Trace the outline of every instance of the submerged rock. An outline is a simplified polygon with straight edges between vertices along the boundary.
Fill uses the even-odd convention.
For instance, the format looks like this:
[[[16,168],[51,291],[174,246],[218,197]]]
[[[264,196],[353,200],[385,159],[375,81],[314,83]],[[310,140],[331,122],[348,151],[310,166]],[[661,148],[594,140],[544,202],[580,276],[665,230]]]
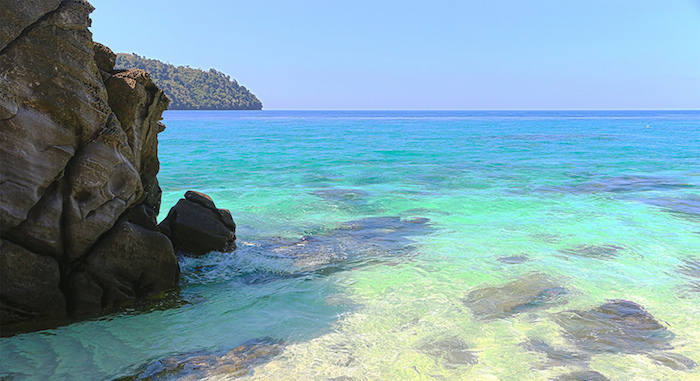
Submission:
[[[187,191],[184,199],[180,199],[176,205],[171,209],[166,218],[159,225],[160,231],[170,238],[176,251],[197,255],[203,255],[213,251],[229,252],[236,249],[235,225],[230,212],[226,209],[217,209],[211,197],[205,194],[193,191]]]
[[[281,341],[266,337],[251,340],[223,354],[217,354],[204,351],[167,357],[142,366],[132,375],[116,379],[115,381],[144,381],[167,380],[197,380],[214,377],[237,378],[249,374],[253,367],[263,364],[282,352],[283,346]]]
[[[584,244],[561,250],[559,252],[565,254],[568,256],[573,256],[605,260],[614,258],[625,248],[613,245],[594,245]]]
[[[518,256],[499,257],[497,260],[502,263],[507,264],[520,264],[529,261],[529,257],[524,255],[520,255]]]
[[[451,368],[468,365],[473,365],[478,363],[478,358],[473,352],[468,344],[458,337],[452,337],[444,339],[432,341],[423,345],[419,349],[420,351],[440,360],[446,367]]]
[[[668,212],[677,217],[693,220],[697,220],[700,219],[700,197],[695,196],[693,197],[689,196],[685,198],[666,197],[649,199],[641,199],[640,201],[650,205],[658,206],[664,209]]]
[[[553,379],[553,381],[610,381],[607,377],[596,371],[592,371],[588,370],[586,371],[578,371],[559,376]]]
[[[302,275],[311,272],[321,275],[326,275],[368,263],[385,261],[391,258],[410,254],[414,249],[414,241],[408,237],[427,233],[430,229],[427,218],[403,219],[396,217],[372,217],[345,223],[327,233],[310,236],[305,236],[295,241],[264,243],[260,248],[271,258],[287,259],[292,260],[297,270],[295,275]]]
[[[541,340],[535,340],[533,339],[521,344],[526,350],[541,353],[546,355],[548,362],[545,366],[549,367],[552,366],[566,366],[575,365],[586,362],[590,360],[590,355],[573,351],[558,349],[547,343]]]
[[[520,313],[546,309],[565,302],[565,296],[568,292],[559,282],[542,273],[532,273],[499,287],[488,287],[477,289],[469,293],[463,302],[472,312],[476,318],[483,320],[503,319]]]
[[[354,189],[330,188],[328,189],[322,189],[311,192],[311,194],[318,196],[328,201],[335,202],[352,203],[363,202],[368,195],[365,191]]]
[[[567,337],[576,345],[582,349],[594,353],[626,353],[630,354],[645,353],[650,351],[671,349],[670,341],[675,335],[659,323],[651,314],[638,304],[630,301],[620,300],[614,300],[588,311],[575,310],[562,312],[553,316],[554,321],[562,327]]]
[[[694,188],[694,185],[681,182],[671,178],[652,176],[641,176],[629,175],[627,176],[621,176],[605,178],[597,181],[588,182],[572,185],[547,188],[546,190],[571,193],[599,193],[603,192],[618,193],[649,191]]]
[[[697,364],[691,359],[682,355],[674,353],[660,352],[652,353],[647,355],[652,361],[658,365],[662,365],[671,368],[671,369],[684,371],[693,369]]]

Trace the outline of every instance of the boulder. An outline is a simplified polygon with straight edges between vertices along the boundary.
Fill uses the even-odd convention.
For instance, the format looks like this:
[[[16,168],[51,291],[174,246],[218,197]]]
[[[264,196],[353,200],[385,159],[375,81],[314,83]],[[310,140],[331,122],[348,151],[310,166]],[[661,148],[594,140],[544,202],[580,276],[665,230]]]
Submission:
[[[78,268],[68,279],[67,284],[70,291],[71,305],[75,314],[87,314],[124,305],[136,299],[164,291],[175,289],[178,283],[179,267],[171,242],[165,235],[130,222],[124,219],[119,221],[99,242],[94,248],[83,265]]]
[[[211,197],[205,194],[193,191],[188,191],[169,212],[166,218],[159,226],[161,232],[170,238],[176,251],[196,255],[203,255],[213,251],[229,252],[236,249],[235,238],[235,224],[229,211],[225,209],[217,209]]]
[[[9,241],[3,239],[0,243],[0,319],[3,325],[33,319],[65,315],[65,300],[59,289],[60,275],[58,262],[50,257],[39,255]]]

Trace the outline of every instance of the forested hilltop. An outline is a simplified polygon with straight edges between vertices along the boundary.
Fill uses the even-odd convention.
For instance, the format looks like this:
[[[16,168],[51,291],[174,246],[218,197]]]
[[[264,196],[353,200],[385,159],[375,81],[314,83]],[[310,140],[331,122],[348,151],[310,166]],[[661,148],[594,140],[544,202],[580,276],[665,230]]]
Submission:
[[[169,109],[192,110],[262,110],[262,102],[244,86],[239,85],[236,80],[227,75],[212,68],[207,71],[186,66],[176,66],[153,59],[149,59],[135,54],[118,53],[116,61],[115,69],[130,69],[135,68],[145,70],[149,72],[154,83],[164,91],[171,101]]]

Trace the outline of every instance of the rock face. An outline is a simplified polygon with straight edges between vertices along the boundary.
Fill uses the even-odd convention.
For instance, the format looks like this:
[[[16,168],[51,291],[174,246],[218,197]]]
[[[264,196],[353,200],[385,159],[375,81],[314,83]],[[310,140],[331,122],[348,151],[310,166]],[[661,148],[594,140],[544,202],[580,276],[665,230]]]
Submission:
[[[170,238],[176,251],[196,255],[203,255],[213,251],[229,252],[236,248],[235,224],[229,211],[225,209],[218,209],[208,195],[193,191],[187,191],[184,199],[180,199],[176,205],[171,209],[166,218],[159,226],[161,232]]]
[[[89,30],[91,5],[82,0],[38,0],[16,1],[0,0],[0,198],[0,260],[2,264],[2,286],[0,290],[1,324],[6,325],[17,322],[76,313],[92,313],[156,293],[175,288],[178,282],[179,266],[169,239],[158,231],[155,219],[160,207],[160,190],[156,177],[159,167],[157,156],[157,134],[165,128],[159,121],[169,101],[144,72],[139,70],[113,71],[115,55],[103,45],[94,43]]]

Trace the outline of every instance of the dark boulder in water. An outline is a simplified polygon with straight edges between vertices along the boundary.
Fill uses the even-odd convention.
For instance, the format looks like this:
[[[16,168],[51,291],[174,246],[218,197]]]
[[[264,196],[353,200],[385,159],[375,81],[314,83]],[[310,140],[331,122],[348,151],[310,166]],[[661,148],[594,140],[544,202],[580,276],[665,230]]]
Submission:
[[[170,238],[176,251],[196,255],[203,255],[213,251],[230,252],[236,248],[235,224],[229,211],[225,209],[217,209],[211,197],[205,194],[193,191],[188,191],[169,212],[167,217],[159,225],[161,232]]]
[[[564,303],[567,290],[557,281],[544,274],[538,273],[532,273],[499,287],[485,287],[470,292],[463,302],[479,320],[492,320],[506,318],[524,312],[528,312],[546,309],[556,305]]]
[[[566,249],[560,250],[560,253],[566,254],[568,256],[573,256],[606,260],[615,258],[624,248],[619,246],[611,245],[596,245],[582,244],[584,245],[579,245]]]
[[[625,353],[629,354],[646,353],[651,351],[671,349],[670,341],[675,335],[659,323],[651,314],[638,304],[630,301],[620,300],[614,300],[588,311],[575,310],[562,312],[553,316],[554,321],[562,327],[567,337],[580,348],[593,353]]]
[[[142,366],[131,375],[115,379],[115,381],[144,381],[167,380],[197,380],[215,377],[220,377],[228,379],[241,377],[250,373],[253,368],[270,360],[282,352],[283,346],[281,341],[266,337],[248,341],[225,353],[219,354],[203,351],[172,356],[160,359]]]
[[[596,371],[592,371],[588,370],[589,371],[579,371],[566,374],[553,379],[553,381],[611,381],[602,374]]]
[[[670,178],[651,176],[638,176],[631,175],[627,176],[622,176],[606,178],[599,180],[572,185],[553,187],[545,189],[551,191],[571,193],[600,193],[604,192],[617,193],[621,193],[647,191],[668,190],[676,189],[693,188],[694,185],[678,181]]]
[[[451,337],[449,338],[431,341],[423,345],[419,349],[420,351],[440,360],[446,367],[453,368],[461,366],[472,365],[478,363],[478,359],[465,341],[457,337]]]

